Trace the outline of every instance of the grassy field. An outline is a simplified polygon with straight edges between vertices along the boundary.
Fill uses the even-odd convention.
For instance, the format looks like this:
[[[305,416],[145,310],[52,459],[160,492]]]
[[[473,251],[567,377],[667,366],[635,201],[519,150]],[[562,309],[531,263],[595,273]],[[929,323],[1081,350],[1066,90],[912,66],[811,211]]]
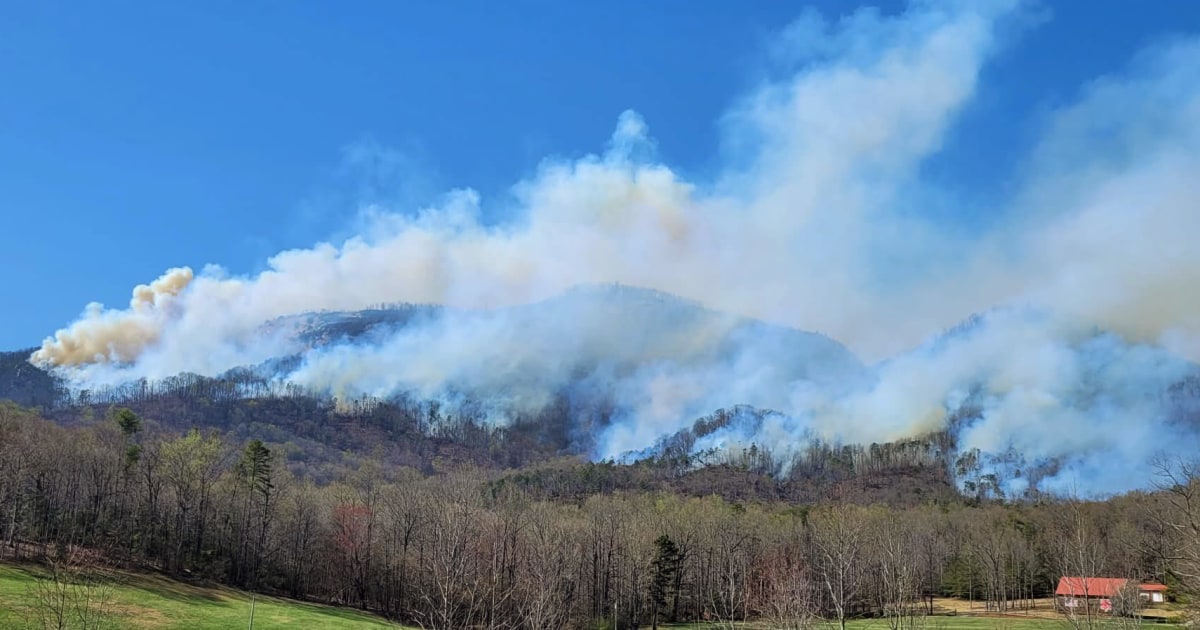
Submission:
[[[108,625],[113,628],[182,629],[212,629],[245,628],[249,619],[250,601],[248,594],[227,588],[197,587],[156,576],[119,574],[105,608]],[[352,610],[259,596],[255,602],[254,628],[317,628],[337,630],[348,629],[402,628],[378,617]],[[34,568],[0,564],[0,629],[35,627],[28,621],[33,599],[30,592],[40,571]]]

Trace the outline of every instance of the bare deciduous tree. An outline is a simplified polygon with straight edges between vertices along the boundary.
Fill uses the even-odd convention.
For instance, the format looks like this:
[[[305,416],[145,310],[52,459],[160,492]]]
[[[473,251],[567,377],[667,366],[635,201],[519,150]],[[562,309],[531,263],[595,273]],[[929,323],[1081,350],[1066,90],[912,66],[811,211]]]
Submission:
[[[863,559],[863,551],[868,533],[868,519],[863,509],[855,506],[840,505],[816,510],[810,517],[811,542],[815,553],[816,574],[823,585],[830,605],[841,630],[845,630],[847,618],[852,614],[858,599],[866,568]]]
[[[875,576],[878,580],[877,597],[881,614],[891,630],[914,630],[925,627],[926,609],[920,602],[921,576],[921,566],[917,552],[920,547],[920,538],[913,524],[906,519],[886,514],[873,520],[872,535],[869,543],[875,559]]]
[[[572,558],[578,554],[573,533],[574,519],[562,518],[549,504],[536,504],[529,510],[528,523],[523,538],[524,547],[520,564],[520,591],[518,607],[524,626],[533,630],[551,630],[564,627],[570,615],[570,603],[576,595],[576,585],[572,570]]]
[[[1158,471],[1156,486],[1163,492],[1164,502],[1155,511],[1155,517],[1170,534],[1171,543],[1167,549],[1167,560],[1171,562],[1173,571],[1183,590],[1191,596],[1190,614],[1194,620],[1200,620],[1200,460],[1162,460],[1156,463]]]
[[[38,576],[28,588],[28,596],[32,604],[27,614],[30,624],[45,630],[96,630],[109,624],[109,610],[113,602],[115,591],[113,577],[93,563],[86,560],[82,553],[72,549],[65,558],[52,560],[47,564],[44,575]]]
[[[762,564],[763,574],[763,589],[759,605],[764,619],[780,630],[808,630],[820,622],[817,592],[819,585],[814,582],[798,548],[793,546],[783,546],[776,552],[769,555]]]

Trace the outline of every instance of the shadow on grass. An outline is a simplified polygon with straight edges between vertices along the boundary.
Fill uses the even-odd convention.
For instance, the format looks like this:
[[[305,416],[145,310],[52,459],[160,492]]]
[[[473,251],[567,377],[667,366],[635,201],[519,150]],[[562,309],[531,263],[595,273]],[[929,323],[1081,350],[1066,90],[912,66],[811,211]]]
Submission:
[[[148,593],[155,596],[181,603],[193,604],[201,602],[229,606],[228,598],[223,596],[219,590],[213,587],[187,584],[156,575],[157,576],[123,576],[129,579],[124,584],[129,588]]]
[[[295,613],[321,617],[332,618],[344,621],[362,623],[372,623],[384,627],[402,628],[403,626],[395,625],[383,618],[371,613],[352,608],[267,596],[260,596],[258,600],[260,606],[266,604],[277,608],[282,612],[290,614]]]

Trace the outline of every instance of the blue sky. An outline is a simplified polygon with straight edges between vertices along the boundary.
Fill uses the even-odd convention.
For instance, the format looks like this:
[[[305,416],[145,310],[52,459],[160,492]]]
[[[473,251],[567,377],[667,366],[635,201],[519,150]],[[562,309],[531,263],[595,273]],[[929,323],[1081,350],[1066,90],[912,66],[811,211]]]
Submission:
[[[498,197],[547,156],[574,156],[601,150],[621,111],[632,108],[644,115],[664,162],[686,172],[706,172],[721,155],[717,121],[730,104],[772,71],[766,43],[802,11],[801,4],[670,0],[661,2],[357,3],[353,6],[309,2],[99,3],[29,2],[0,6],[0,286],[9,303],[0,322],[0,349],[29,347],[75,318],[90,300],[122,307],[133,285],[151,280],[170,266],[218,263],[235,273],[253,273],[274,253],[341,233],[363,199],[422,200],[451,187],[473,186],[487,198]],[[1003,197],[1016,162],[1028,150],[1047,111],[1071,99],[1094,77],[1120,69],[1143,47],[1180,33],[1200,33],[1200,5],[1189,2],[1132,3],[1114,0],[1063,2],[1031,11],[1028,24],[985,69],[978,92],[947,139],[945,150],[924,167],[949,189],[970,189],[974,198]],[[828,16],[841,15],[853,6],[825,1],[814,6]],[[968,224],[986,219],[968,214],[945,217]],[[886,14],[903,6],[893,2],[881,6]]]

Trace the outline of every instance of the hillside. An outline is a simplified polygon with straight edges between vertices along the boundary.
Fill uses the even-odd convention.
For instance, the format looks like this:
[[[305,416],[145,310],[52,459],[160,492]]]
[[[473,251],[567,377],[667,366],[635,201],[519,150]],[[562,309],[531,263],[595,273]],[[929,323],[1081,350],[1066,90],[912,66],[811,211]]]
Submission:
[[[948,460],[930,450],[917,460],[890,463],[865,455],[865,447],[819,446],[811,449],[805,465],[768,461],[767,444],[752,458],[735,448],[724,455],[711,448],[691,453],[698,439],[711,438],[753,408],[706,409],[656,446],[609,463],[593,463],[594,437],[621,411],[619,401],[588,377],[600,368],[585,361],[604,361],[606,373],[631,373],[678,346],[695,346],[686,358],[695,369],[714,369],[740,353],[751,355],[772,370],[771,383],[804,378],[829,384],[861,378],[865,369],[849,351],[827,337],[722,314],[663,293],[617,285],[583,286],[546,301],[501,311],[511,328],[534,337],[567,339],[573,326],[604,326],[623,334],[600,349],[578,351],[567,370],[579,377],[561,382],[549,401],[536,411],[509,410],[509,421],[498,425],[488,419],[493,407],[489,399],[458,401],[453,406],[406,391],[383,398],[364,396],[336,401],[326,394],[280,383],[273,375],[302,363],[302,355],[283,357],[261,365],[235,369],[215,377],[186,374],[155,381],[135,381],[119,387],[98,387],[68,395],[57,378],[9,352],[3,383],[20,384],[0,392],[66,426],[87,426],[117,404],[136,412],[150,430],[177,434],[193,427],[218,430],[234,443],[258,438],[272,447],[292,474],[321,483],[332,482],[358,467],[365,458],[430,474],[447,467],[474,466],[503,475],[499,481],[549,499],[576,500],[589,493],[634,490],[676,492],[692,496],[718,495],[730,501],[756,500],[805,502],[828,498],[907,505],[933,500],[954,501],[957,495]],[[356,312],[311,313],[272,321],[268,332],[287,331],[311,350],[345,343],[373,343],[443,314],[437,306],[396,305]],[[709,339],[706,345],[694,345],[695,338]]]
[[[191,584],[157,575],[119,571],[103,571],[90,588],[65,588],[72,603],[86,595],[92,599],[87,612],[106,625],[102,627],[197,630],[245,627],[250,620],[251,598],[249,593],[214,584]],[[253,627],[265,630],[275,628],[323,628],[331,630],[352,630],[402,627],[370,614],[354,610],[259,595],[255,597]],[[39,589],[63,586],[63,582],[54,582],[48,569],[40,565],[0,564],[0,628],[13,629],[41,627],[36,620],[39,613],[55,614],[59,610],[38,597]]]
[[[23,406],[47,408],[59,405],[65,393],[62,383],[47,371],[32,364],[28,360],[34,348],[0,353],[0,400],[10,400]]]
[[[129,407],[154,426],[174,432],[196,427],[217,429],[238,440],[257,439],[279,446],[295,473],[327,481],[323,468],[349,466],[368,451],[385,462],[430,471],[435,461],[449,461],[502,469],[517,468],[560,456],[594,457],[606,428],[637,413],[638,388],[649,387],[667,370],[725,380],[736,365],[761,365],[757,391],[771,397],[799,378],[835,388],[862,378],[864,366],[840,344],[823,336],[720,313],[664,293],[617,285],[588,285],[538,303],[490,311],[452,311],[429,305],[388,305],[362,311],[306,313],[277,319],[262,325],[262,337],[286,337],[296,352],[209,376],[186,373],[160,379],[131,379],[119,385],[77,385],[69,392],[63,379],[26,361],[29,351],[5,353],[0,368],[0,397],[41,411],[44,416],[68,425],[86,423],[114,405]],[[422,338],[421,362],[445,360],[424,353],[457,343],[457,330],[506,330],[506,346],[520,352],[496,351],[485,346],[454,358],[455,365],[480,365],[449,379],[436,390],[405,380],[367,391],[353,384],[335,390],[309,376],[322,362],[339,361],[330,374],[352,373],[341,354],[368,348],[386,358],[412,348],[392,348],[400,339]],[[711,399],[677,411],[679,424],[685,425],[721,406],[744,403],[739,394],[715,392]]]
[[[236,442],[258,438],[279,452],[294,475],[320,482],[333,481],[366,457],[426,473],[448,466],[474,466],[497,471],[520,469],[521,486],[550,498],[579,492],[576,476],[599,461],[613,460],[612,475],[601,475],[608,491],[645,488],[738,500],[753,498],[802,502],[835,496],[899,504],[948,499],[961,489],[972,497],[1035,498],[1044,479],[1055,480],[1078,456],[1078,451],[1041,439],[1019,449],[1012,443],[979,447],[995,409],[1026,402],[988,383],[995,371],[1022,368],[960,360],[1004,326],[1028,322],[1027,312],[993,311],[979,314],[919,347],[869,368],[829,337],[733,316],[655,290],[595,283],[529,305],[466,312],[428,305],[383,305],[369,310],[304,313],[263,324],[263,337],[288,337],[293,353],[210,376],[188,373],[69,391],[60,379],[25,360],[30,351],[0,354],[0,395],[65,425],[84,425],[116,406],[129,407],[153,427],[176,434],[197,426],[221,432]],[[1200,428],[1200,369],[1163,352],[1096,331],[1055,342],[1051,349],[1080,380],[1044,394],[1055,404],[1007,411],[1069,423],[1084,418],[1118,428],[1132,416],[1155,418],[1166,432],[1187,436]],[[798,382],[823,393],[813,403],[835,401],[866,402],[865,413],[886,414],[903,398],[871,403],[878,388],[939,373],[960,394],[929,402],[943,406],[940,419],[898,439],[853,441],[825,443],[801,420],[770,411],[797,406],[790,396]],[[640,432],[651,415],[660,435],[635,444],[619,436]],[[655,400],[668,400],[687,390],[689,400],[664,411]],[[1157,449],[1153,442],[1124,440],[1122,448]],[[436,387],[417,378],[424,373],[439,373]],[[867,425],[882,419],[857,415]]]
[[[486,310],[448,309],[433,305],[384,305],[360,311],[323,311],[278,318],[262,325],[255,336],[278,341],[289,353],[207,375],[183,372],[166,378],[135,378],[137,366],[114,366],[111,374],[130,377],[119,385],[77,383],[70,390],[59,377],[27,362],[28,350],[0,355],[0,395],[65,425],[85,425],[115,406],[129,407],[153,428],[177,434],[194,427],[218,430],[234,441],[258,439],[277,449],[293,474],[325,484],[369,458],[429,474],[447,466],[476,466],[497,472],[554,466],[527,479],[557,484],[555,467],[610,460],[631,466],[608,482],[618,489],[646,486],[691,494],[715,492],[731,500],[747,497],[806,501],[825,496],[875,496],[901,502],[952,495],[956,486],[976,497],[1036,497],[1044,482],[1051,492],[1078,482],[1078,471],[1101,459],[1128,463],[1106,479],[1090,473],[1096,493],[1143,483],[1150,456],[1200,432],[1200,368],[1154,346],[1137,344],[1098,330],[1030,338],[1027,353],[1047,365],[994,355],[995,338],[1014,328],[1044,330],[1042,314],[1000,308],[976,315],[920,346],[870,367],[829,337],[723,313],[662,292],[620,285],[582,285],[538,303]],[[1066,423],[1083,430],[1101,422],[1104,435],[1118,435],[1133,419],[1158,426],[1142,440],[1063,442],[1049,427]],[[894,463],[887,454],[902,443],[915,450]],[[1003,419],[1029,418],[1023,431]]]

